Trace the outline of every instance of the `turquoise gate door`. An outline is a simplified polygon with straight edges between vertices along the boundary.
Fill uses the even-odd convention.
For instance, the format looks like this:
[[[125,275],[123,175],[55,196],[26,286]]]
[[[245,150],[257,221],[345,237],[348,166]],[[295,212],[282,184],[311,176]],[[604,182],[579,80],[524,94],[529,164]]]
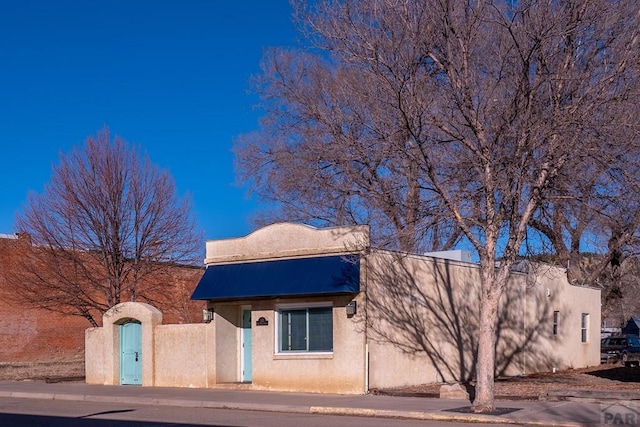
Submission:
[[[241,338],[242,354],[241,362],[242,382],[252,382],[252,341],[251,318],[251,310],[243,310],[242,317],[242,334]]]
[[[128,322],[120,326],[120,349],[121,353],[120,358],[120,383],[123,385],[142,385],[142,363],[141,340],[141,324],[138,322]]]

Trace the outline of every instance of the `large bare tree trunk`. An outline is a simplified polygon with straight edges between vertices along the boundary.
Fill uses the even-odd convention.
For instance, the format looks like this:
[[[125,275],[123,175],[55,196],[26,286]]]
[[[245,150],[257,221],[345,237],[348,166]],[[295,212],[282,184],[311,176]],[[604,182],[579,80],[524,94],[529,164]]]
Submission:
[[[509,278],[509,273],[511,262],[507,261],[498,267],[492,262],[482,262],[480,312],[478,330],[478,355],[476,372],[477,372],[475,396],[473,407],[475,412],[490,412],[494,410],[494,385],[496,352],[496,330],[499,318],[499,307],[504,288]]]
[[[497,315],[499,300],[484,289],[480,305],[480,315],[478,332],[479,336],[478,340],[477,377],[475,393],[475,399],[473,403],[474,410],[478,412],[491,412],[494,408],[494,380],[495,358],[495,348]]]

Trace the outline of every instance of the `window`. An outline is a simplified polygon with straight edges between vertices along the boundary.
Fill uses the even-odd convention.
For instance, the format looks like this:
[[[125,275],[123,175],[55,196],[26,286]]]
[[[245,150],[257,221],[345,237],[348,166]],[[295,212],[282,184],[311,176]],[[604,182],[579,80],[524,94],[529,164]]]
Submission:
[[[333,318],[332,307],[311,307],[307,308],[283,309],[279,310],[279,337],[278,350],[281,352],[329,352],[333,351]]]
[[[582,313],[581,316],[581,342],[586,343],[587,341],[588,336],[588,332],[589,314],[587,313]]]
[[[553,314],[553,335],[556,336],[558,335],[559,315],[559,311],[554,311]]]

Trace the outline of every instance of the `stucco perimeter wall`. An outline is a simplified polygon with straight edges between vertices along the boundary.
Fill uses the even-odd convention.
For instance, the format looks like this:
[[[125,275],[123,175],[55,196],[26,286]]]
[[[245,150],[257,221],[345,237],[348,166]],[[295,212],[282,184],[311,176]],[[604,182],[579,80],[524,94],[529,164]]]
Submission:
[[[205,388],[215,383],[215,371],[209,376],[211,358],[214,354],[214,323],[204,324],[160,325],[155,328],[155,386]]]
[[[86,383],[91,384],[105,384],[106,374],[105,369],[106,365],[105,360],[105,341],[102,327],[93,327],[85,330],[85,373]]]
[[[154,386],[154,330],[156,326],[162,323],[162,313],[154,307],[146,303],[126,302],[115,305],[103,315],[103,328],[91,328],[85,332],[85,373],[87,383],[94,384],[115,385],[120,383],[120,325],[132,321],[141,322],[142,386]]]
[[[260,229],[244,237],[228,239],[207,241],[205,264],[226,263],[238,261],[262,260],[295,256],[336,254],[360,251],[369,246],[369,226],[334,227],[318,229],[310,226],[291,223],[278,223]]]
[[[120,348],[119,329],[120,325],[129,321],[140,321],[142,328],[142,386],[190,387],[205,388],[216,384],[216,348],[215,344],[216,330],[221,324],[212,323],[162,325],[162,313],[148,304],[128,302],[115,306],[103,316],[104,327],[92,328],[85,330],[85,361],[86,383],[91,384],[115,385],[120,384],[119,366],[120,362]]]
[[[478,336],[477,330],[480,299],[480,270],[476,265],[425,257],[410,256],[377,251],[367,257],[366,293],[367,307],[366,329],[369,342],[369,387],[373,389],[432,383],[470,380],[475,377],[475,354]],[[502,298],[497,329],[496,375],[516,375],[569,367],[575,368],[596,365],[599,360],[599,341],[597,337],[599,322],[599,292],[588,288],[579,288],[568,285],[560,270],[547,266],[547,274],[514,272]],[[588,343],[580,343],[580,316],[582,312],[590,313],[590,329]],[[553,311],[563,313],[561,335],[553,335]]]

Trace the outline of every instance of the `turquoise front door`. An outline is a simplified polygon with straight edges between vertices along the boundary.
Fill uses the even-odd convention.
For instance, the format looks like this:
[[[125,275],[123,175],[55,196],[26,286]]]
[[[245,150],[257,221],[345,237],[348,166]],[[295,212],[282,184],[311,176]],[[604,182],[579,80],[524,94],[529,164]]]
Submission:
[[[241,337],[242,343],[241,342],[242,350],[241,362],[242,380],[244,382],[252,382],[252,341],[251,318],[251,310],[243,310],[242,319],[242,333]]]
[[[142,385],[142,362],[141,339],[141,324],[138,322],[130,322],[120,325],[120,383],[123,385]]]

